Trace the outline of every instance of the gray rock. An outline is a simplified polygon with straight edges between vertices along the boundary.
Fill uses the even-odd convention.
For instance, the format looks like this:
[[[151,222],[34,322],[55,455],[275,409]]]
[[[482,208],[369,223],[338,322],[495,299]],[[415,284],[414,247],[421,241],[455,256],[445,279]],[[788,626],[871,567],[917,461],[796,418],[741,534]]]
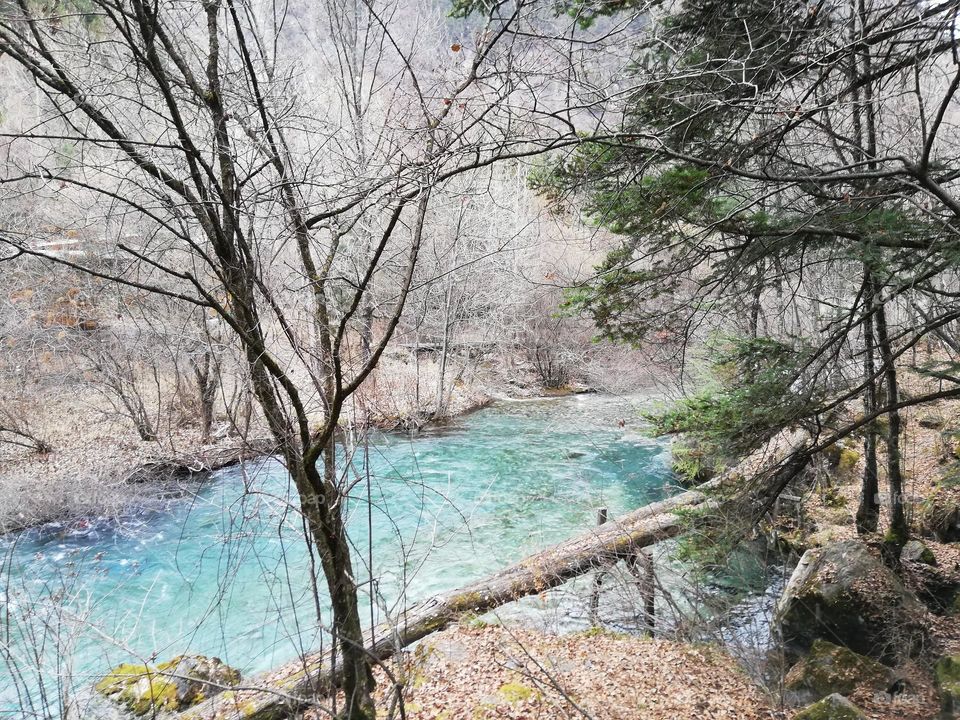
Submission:
[[[136,716],[125,707],[113,701],[90,688],[86,688],[77,692],[69,701],[64,710],[64,720],[136,720]]]
[[[936,565],[936,558],[930,549],[922,542],[918,540],[911,540],[906,543],[901,551],[900,560],[904,562],[910,562],[921,563],[933,566]]]
[[[872,658],[892,662],[915,653],[925,640],[925,629],[922,622],[926,609],[888,568],[872,555],[866,546],[854,540],[831,544],[805,552],[793,573],[777,605],[776,614],[783,640],[789,652],[802,654],[809,650],[816,639],[826,639]]]
[[[867,716],[855,705],[845,697],[839,694],[833,694],[805,708],[795,715],[793,720],[867,720]]]
[[[894,678],[892,670],[872,659],[827,641],[818,639],[814,641],[810,653],[790,669],[785,678],[785,686],[793,695],[793,702],[807,703],[821,699],[832,694],[846,695],[858,687],[869,687],[877,692],[884,692]]]

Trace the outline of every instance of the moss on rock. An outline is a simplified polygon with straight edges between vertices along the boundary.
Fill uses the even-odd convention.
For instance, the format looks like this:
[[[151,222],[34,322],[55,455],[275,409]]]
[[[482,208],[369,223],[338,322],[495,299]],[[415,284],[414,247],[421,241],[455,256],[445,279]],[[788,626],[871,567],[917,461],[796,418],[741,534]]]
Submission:
[[[922,563],[927,565],[936,566],[936,558],[930,548],[922,542],[918,540],[911,540],[906,543],[902,549],[900,555],[901,561]]]
[[[960,462],[953,462],[946,466],[939,475],[938,484],[944,487],[956,487],[960,486]]]
[[[833,694],[805,708],[795,715],[793,720],[866,720],[866,715],[855,705],[842,695],[838,694]]]
[[[939,488],[921,504],[918,515],[920,524],[923,529],[937,537],[942,542],[960,541],[960,500],[955,488]]]
[[[536,690],[521,683],[515,682],[510,682],[502,685],[498,690],[498,694],[509,703],[516,703],[538,698],[539,694]]]
[[[942,657],[934,666],[934,680],[940,695],[942,709],[946,717],[952,717],[955,713],[960,712],[960,655]]]
[[[806,552],[795,569],[777,607],[777,616],[788,652],[804,654],[818,638],[830,638],[858,653],[885,661],[894,661],[919,649],[925,640],[924,609],[919,601],[887,567],[860,542],[852,540],[832,543]]]
[[[868,686],[877,690],[884,690],[892,678],[890,670],[877,661],[821,639],[817,639],[813,643],[809,655],[796,664],[788,673],[785,680],[786,687],[792,691],[806,693],[812,699],[820,699],[835,693],[846,695],[859,686]]]
[[[157,669],[145,665],[121,664],[115,668],[94,687],[98,692],[115,700],[136,715],[145,715],[149,712],[181,709],[177,697],[177,686],[172,680],[158,673]]]
[[[242,680],[239,672],[223,663],[219,659],[196,655],[182,655],[154,666],[124,663],[114,668],[94,686],[96,692],[122,705],[134,714],[140,716],[162,712],[176,712],[190,707],[219,692],[226,686],[234,686]]]

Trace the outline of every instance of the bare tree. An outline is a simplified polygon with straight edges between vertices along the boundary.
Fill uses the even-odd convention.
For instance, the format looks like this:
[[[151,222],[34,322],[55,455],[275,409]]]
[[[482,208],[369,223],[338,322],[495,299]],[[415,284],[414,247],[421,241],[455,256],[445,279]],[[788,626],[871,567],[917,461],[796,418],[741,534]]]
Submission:
[[[343,516],[352,483],[336,466],[336,433],[348,400],[373,372],[401,319],[420,256],[430,204],[452,178],[509,158],[523,158],[578,140],[567,106],[573,102],[568,54],[534,44],[530,30],[543,21],[550,27],[544,42],[568,47],[562,29],[576,24],[528,2],[494,3],[463,27],[463,37],[447,46],[443,70],[418,53],[419,27],[395,21],[399,7],[365,2],[327,8],[330,30],[339,40],[333,63],[311,63],[308,55],[286,56],[279,50],[294,38],[284,12],[231,0],[214,0],[198,5],[132,0],[92,0],[84,10],[39,8],[21,1],[0,9],[0,53],[6,68],[17,68],[36,85],[36,116],[18,137],[50,150],[47,157],[16,165],[2,180],[16,198],[64,193],[101,227],[102,246],[87,256],[52,254],[36,243],[43,227],[25,220],[0,233],[11,262],[24,255],[44,258],[148,296],[166,297],[213,315],[240,347],[253,395],[297,489],[308,537],[316,548],[332,607],[332,633],[339,649],[346,705],[338,714],[351,718],[373,718],[372,682],[358,608],[359,585]],[[207,399],[215,361],[200,354],[195,365],[202,396]],[[330,77],[336,91],[303,81],[304,77]],[[68,141],[69,154],[56,149]]]

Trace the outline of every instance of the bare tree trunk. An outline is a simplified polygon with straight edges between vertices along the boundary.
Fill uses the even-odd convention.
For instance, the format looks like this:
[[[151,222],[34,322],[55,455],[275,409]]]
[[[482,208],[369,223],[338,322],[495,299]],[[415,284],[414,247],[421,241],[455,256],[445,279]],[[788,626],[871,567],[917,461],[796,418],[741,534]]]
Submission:
[[[759,335],[759,324],[762,307],[761,306],[762,295],[764,287],[763,277],[765,265],[765,261],[761,263],[757,270],[754,286],[752,290],[752,295],[750,317],[750,334],[753,339],[757,339]]]
[[[323,478],[315,467],[301,466],[306,484],[328,491],[308,495],[312,501],[304,509],[323,566],[333,613],[333,627],[340,653],[339,665],[345,697],[345,706],[338,716],[347,720],[372,720],[377,716],[373,700],[374,681],[367,654],[359,610],[357,585],[355,580],[340,498],[323,497],[336,487],[335,443],[332,438],[323,452]]]
[[[451,308],[451,300],[453,289],[448,287],[446,296],[443,325],[443,334],[440,352],[439,369],[434,413],[435,417],[441,417],[446,413],[445,402],[446,395],[444,385],[449,349],[449,345],[452,323],[450,318]]]
[[[864,444],[864,466],[859,506],[856,516],[856,525],[859,534],[876,532],[879,518],[877,445],[877,431],[875,423],[869,423],[865,429]],[[871,415],[877,407],[877,382],[875,377],[874,308],[874,295],[875,289],[872,275],[869,269],[864,270],[864,287],[865,305],[863,325],[864,345],[864,358],[863,367],[864,379],[867,385],[863,400],[865,417]]]
[[[886,385],[886,403],[894,408],[888,414],[887,453],[887,469],[890,499],[890,526],[888,534],[892,545],[899,547],[906,543],[909,533],[905,516],[900,437],[902,424],[899,410],[895,407],[899,400],[898,395],[897,372],[888,334],[884,304],[879,302],[876,309],[876,330],[878,351],[883,362]]]
[[[197,384],[198,396],[200,411],[201,439],[202,443],[210,443],[214,412],[214,406],[219,372],[212,350],[208,348],[199,360],[191,359]]]
[[[374,308],[368,297],[365,302],[361,317],[360,330],[362,353],[362,358],[364,363],[369,362],[372,353],[373,333],[373,324]]]

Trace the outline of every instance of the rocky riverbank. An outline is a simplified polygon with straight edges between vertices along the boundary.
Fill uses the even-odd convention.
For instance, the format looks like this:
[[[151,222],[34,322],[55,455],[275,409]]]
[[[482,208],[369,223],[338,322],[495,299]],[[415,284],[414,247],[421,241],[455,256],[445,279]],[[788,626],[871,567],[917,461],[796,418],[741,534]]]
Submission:
[[[960,535],[957,531],[960,466],[960,403],[947,402],[905,414],[904,458],[908,492],[907,509],[913,538],[894,559],[888,556],[882,533],[887,521],[886,489],[881,481],[881,533],[858,537],[854,518],[859,497],[862,462],[857,444],[851,441],[827,458],[791,489],[798,501],[783,505],[774,534],[799,559],[778,607],[785,653],[787,700],[796,704],[837,694],[849,700],[852,705],[822,704],[799,718],[889,718],[924,720],[955,717],[960,711],[960,685],[955,670],[960,658]]]

